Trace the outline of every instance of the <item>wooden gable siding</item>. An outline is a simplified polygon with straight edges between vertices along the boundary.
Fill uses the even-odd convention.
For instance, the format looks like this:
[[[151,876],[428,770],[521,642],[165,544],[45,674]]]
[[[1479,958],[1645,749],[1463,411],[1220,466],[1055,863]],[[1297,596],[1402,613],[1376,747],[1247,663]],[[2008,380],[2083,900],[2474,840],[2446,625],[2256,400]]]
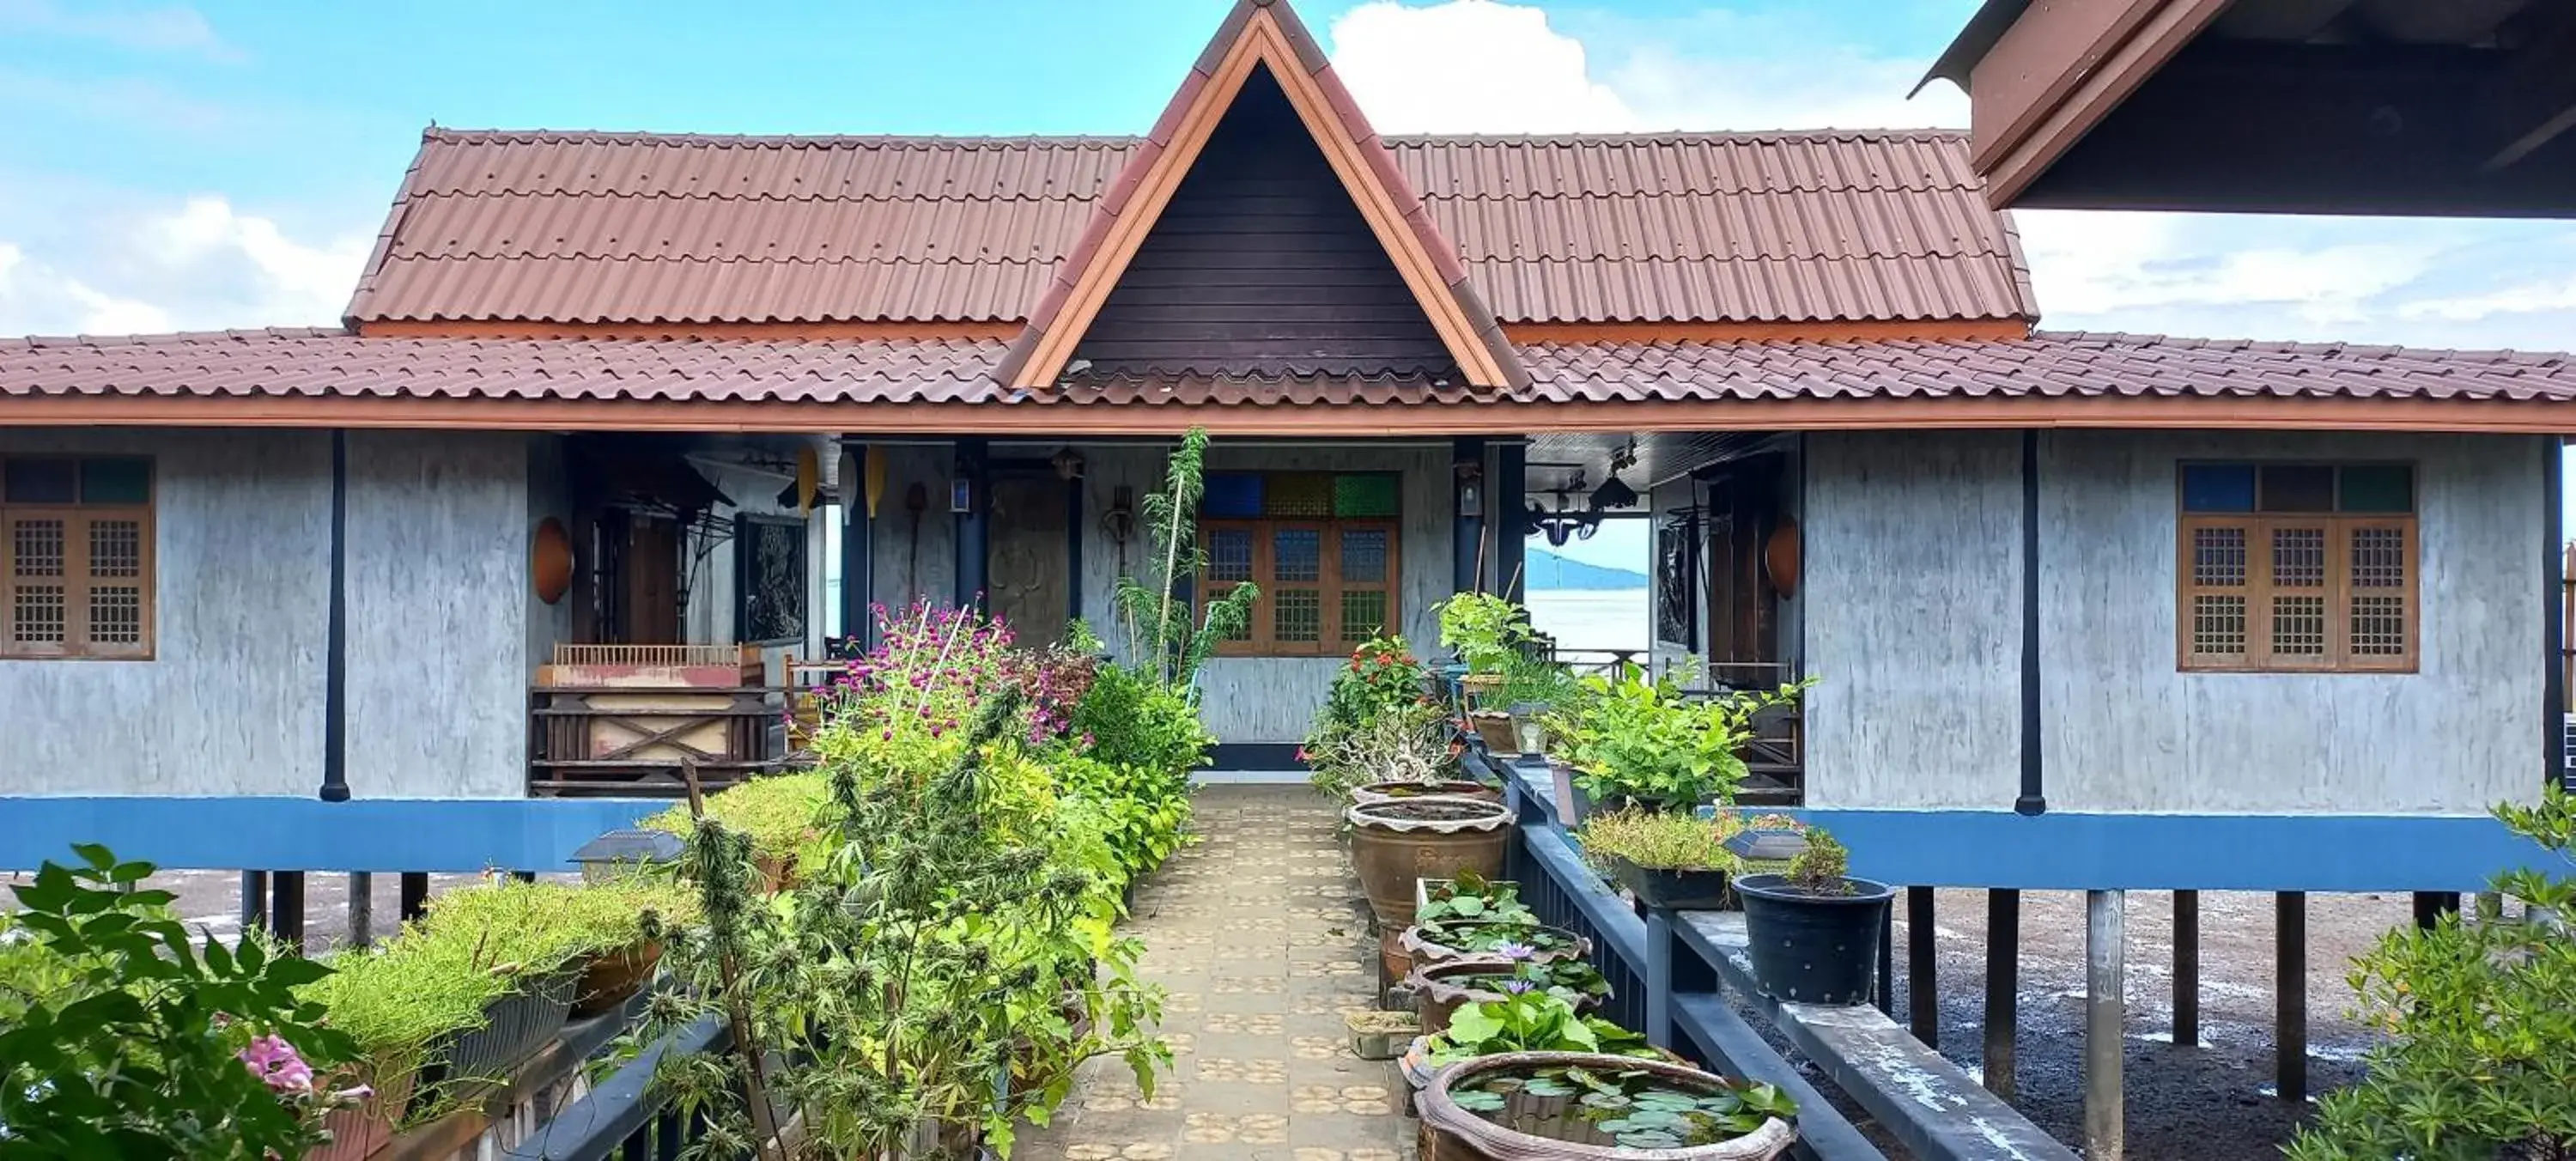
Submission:
[[[1182,367],[1277,371],[1381,372],[1389,370],[1450,372],[1452,359],[1393,264],[1267,70],[1257,70],[1162,213],[1075,351],[1096,373]]]

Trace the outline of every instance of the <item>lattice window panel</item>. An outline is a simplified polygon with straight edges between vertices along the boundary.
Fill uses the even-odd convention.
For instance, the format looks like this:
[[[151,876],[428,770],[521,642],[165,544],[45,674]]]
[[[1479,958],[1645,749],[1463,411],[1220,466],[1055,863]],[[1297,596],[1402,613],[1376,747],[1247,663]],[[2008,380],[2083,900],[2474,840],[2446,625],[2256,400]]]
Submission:
[[[1220,644],[1221,655],[1336,655],[1394,625],[1400,615],[1397,593],[1398,529],[1390,522],[1325,520],[1202,520],[1200,540],[1208,559],[1201,587],[1204,600],[1214,600],[1245,581],[1259,586],[1260,595],[1247,625]],[[1282,481],[1314,480],[1314,494],[1330,502],[1334,481],[1350,477],[1274,475],[1262,478],[1265,496],[1280,496]]]
[[[1272,611],[1272,629],[1274,640],[1282,645],[1317,644],[1323,641],[1323,601],[1321,591],[1305,588],[1283,588],[1266,595]]]
[[[2412,517],[2275,516],[2245,515],[2183,517],[2178,552],[2177,648],[2184,669],[2283,671],[2410,671],[2417,662],[2414,523]]]

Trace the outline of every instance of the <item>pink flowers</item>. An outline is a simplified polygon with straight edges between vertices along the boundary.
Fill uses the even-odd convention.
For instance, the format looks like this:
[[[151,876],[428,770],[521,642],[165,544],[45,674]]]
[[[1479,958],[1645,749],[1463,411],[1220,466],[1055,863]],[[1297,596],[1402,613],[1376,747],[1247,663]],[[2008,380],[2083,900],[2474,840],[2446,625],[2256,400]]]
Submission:
[[[273,1091],[281,1094],[308,1095],[313,1091],[313,1072],[291,1045],[274,1035],[256,1037],[238,1055],[240,1060]]]

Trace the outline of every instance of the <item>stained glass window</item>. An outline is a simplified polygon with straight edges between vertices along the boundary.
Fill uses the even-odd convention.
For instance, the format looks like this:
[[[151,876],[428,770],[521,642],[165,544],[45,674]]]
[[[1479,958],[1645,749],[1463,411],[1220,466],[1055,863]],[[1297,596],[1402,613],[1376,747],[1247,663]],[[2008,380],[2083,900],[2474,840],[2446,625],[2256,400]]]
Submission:
[[[1256,585],[1260,595],[1246,627],[1218,648],[1223,655],[1320,655],[1341,653],[1377,634],[1398,629],[1400,474],[1387,472],[1211,473],[1201,509],[1200,546],[1208,561],[1199,590],[1202,601],[1215,599],[1243,582]]]

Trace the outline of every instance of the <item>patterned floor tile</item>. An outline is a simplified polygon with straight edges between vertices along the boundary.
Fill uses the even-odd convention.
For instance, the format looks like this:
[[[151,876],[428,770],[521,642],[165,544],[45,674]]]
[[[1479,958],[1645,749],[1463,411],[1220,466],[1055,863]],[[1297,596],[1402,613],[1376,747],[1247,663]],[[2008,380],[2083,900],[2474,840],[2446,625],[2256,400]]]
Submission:
[[[1366,928],[1366,903],[1352,874],[1331,806],[1304,787],[1220,786],[1198,792],[1196,826],[1203,840],[1183,850],[1139,890],[1127,932],[1146,942],[1145,975],[1171,990],[1163,1033],[1176,1052],[1175,1067],[1146,1099],[1124,1068],[1086,1068],[1053,1126],[1022,1132],[1017,1156],[1087,1161],[1411,1161],[1415,1127],[1399,1114],[1405,1088],[1392,1066],[1353,1056],[1342,1015],[1371,1008],[1375,948]]]

